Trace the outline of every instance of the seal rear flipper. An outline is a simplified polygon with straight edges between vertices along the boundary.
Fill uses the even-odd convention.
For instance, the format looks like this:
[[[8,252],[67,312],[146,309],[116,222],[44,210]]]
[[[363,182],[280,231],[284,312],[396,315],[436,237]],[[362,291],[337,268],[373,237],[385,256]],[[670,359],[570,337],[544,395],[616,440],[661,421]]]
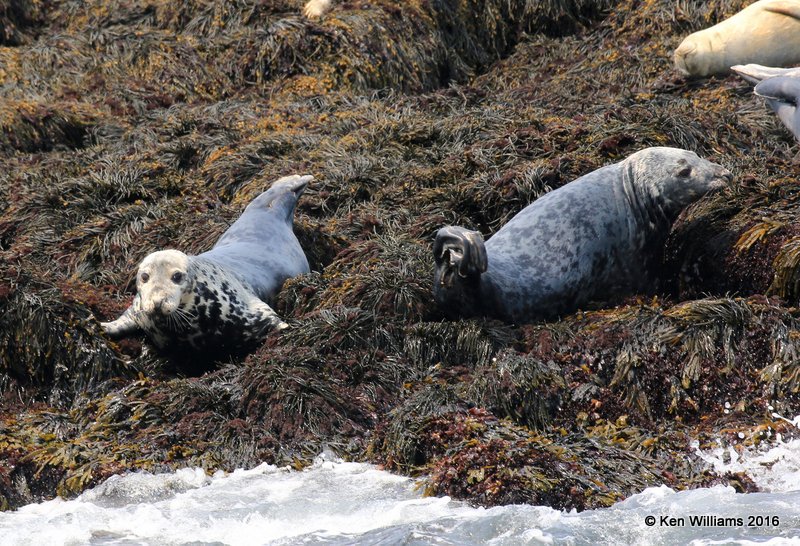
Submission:
[[[758,84],[754,91],[756,95],[764,97],[784,124],[794,135],[796,139],[800,141],[800,117],[797,110],[800,99],[800,78],[787,76],[780,76],[767,79]]]
[[[488,269],[488,261],[483,238],[479,232],[456,226],[447,226],[440,229],[437,233],[433,249],[436,267],[441,273],[440,280],[451,282],[452,274],[457,273],[459,277],[479,276]]]
[[[261,335],[265,335],[273,330],[282,330],[288,328],[288,324],[280,318],[270,306],[262,301],[259,300],[251,304],[251,311],[255,316],[260,328],[257,329]]]
[[[290,175],[280,179],[275,183],[283,183],[290,187],[297,197],[299,198],[305,190],[310,182],[314,180],[314,175]]]
[[[237,224],[247,222],[248,212],[268,210],[282,217],[291,225],[294,211],[298,201],[310,182],[314,179],[313,175],[289,175],[281,178],[272,183],[269,189],[257,196],[246,208],[242,215],[220,239],[215,246],[219,246],[230,233],[235,233]]]
[[[143,332],[133,318],[133,312],[132,307],[128,307],[124,313],[117,319],[110,322],[101,322],[101,326],[108,337],[115,340],[136,335]]]

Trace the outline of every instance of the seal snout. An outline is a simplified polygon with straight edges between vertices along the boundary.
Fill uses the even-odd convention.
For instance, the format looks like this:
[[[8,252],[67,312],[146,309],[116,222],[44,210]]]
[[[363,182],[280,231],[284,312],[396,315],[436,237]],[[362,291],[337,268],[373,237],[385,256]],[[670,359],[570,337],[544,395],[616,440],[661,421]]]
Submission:
[[[145,304],[144,309],[147,314],[159,314],[163,316],[171,315],[173,307],[168,300],[168,297],[164,296],[163,297],[151,296],[149,300]]]
[[[170,314],[168,309],[165,305],[165,302],[163,298],[158,300],[154,301],[154,311],[161,313],[162,315],[166,315]]]
[[[673,58],[675,67],[683,77],[687,77],[691,76],[693,72],[692,68],[690,65],[692,56],[694,55],[698,48],[693,36],[690,36],[681,43],[674,53]]]
[[[714,179],[712,183],[712,189],[720,189],[729,186],[732,182],[734,178],[733,174],[729,170],[724,167],[717,165],[714,171]]]

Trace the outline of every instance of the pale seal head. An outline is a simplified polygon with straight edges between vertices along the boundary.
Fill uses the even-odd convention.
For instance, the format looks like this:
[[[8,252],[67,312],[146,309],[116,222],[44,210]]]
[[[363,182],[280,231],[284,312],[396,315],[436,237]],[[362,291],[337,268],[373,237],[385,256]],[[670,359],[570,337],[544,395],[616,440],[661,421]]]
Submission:
[[[147,316],[155,316],[159,314],[166,317],[175,312],[181,305],[190,303],[192,296],[192,282],[189,256],[177,250],[169,249],[150,253],[139,265],[136,278],[137,292],[141,299],[141,309]]]
[[[690,34],[679,46],[674,53],[674,61],[676,69],[685,77],[693,75],[706,75],[710,73],[710,55],[711,49],[708,40]]]
[[[332,0],[310,0],[304,5],[303,12],[304,16],[310,19],[318,19],[321,17],[331,8]]]

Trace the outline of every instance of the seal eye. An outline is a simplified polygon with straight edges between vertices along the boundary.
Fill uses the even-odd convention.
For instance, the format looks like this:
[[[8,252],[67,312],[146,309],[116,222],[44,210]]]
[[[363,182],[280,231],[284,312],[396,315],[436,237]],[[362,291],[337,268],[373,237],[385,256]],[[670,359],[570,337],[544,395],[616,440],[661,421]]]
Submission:
[[[172,275],[171,279],[173,283],[178,284],[182,281],[184,276],[182,272],[176,272]]]
[[[692,172],[692,170],[691,166],[686,166],[679,171],[678,176],[683,177],[681,178],[686,178],[690,176]]]
[[[140,274],[140,279],[142,283],[146,283],[149,279],[150,277],[148,273],[144,272]]]

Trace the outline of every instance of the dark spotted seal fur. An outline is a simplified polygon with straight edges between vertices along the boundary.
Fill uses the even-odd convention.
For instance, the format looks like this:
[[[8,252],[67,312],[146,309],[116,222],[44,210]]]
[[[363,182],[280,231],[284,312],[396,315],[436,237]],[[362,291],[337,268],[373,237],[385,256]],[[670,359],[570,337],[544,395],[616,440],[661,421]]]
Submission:
[[[621,162],[601,168],[543,196],[520,212],[484,244],[481,233],[450,225],[439,230],[434,245],[435,270],[434,293],[436,301],[451,315],[486,315],[517,322],[548,318],[574,311],[593,301],[605,302],[626,295],[650,290],[654,271],[659,264],[670,227],[682,209],[712,190],[723,187],[732,177],[727,170],[688,151],[657,146],[637,152]]]
[[[212,249],[197,256],[191,256],[177,250],[165,250],[152,253],[140,263],[137,273],[137,293],[131,306],[115,321],[101,324],[110,337],[117,338],[144,333],[157,348],[170,351],[190,350],[217,353],[232,353],[245,350],[263,338],[270,330],[287,326],[268,305],[286,279],[309,271],[308,262],[293,231],[293,216],[297,200],[313,177],[309,176],[288,176],[280,179],[248,205],[242,215],[220,238]]]

